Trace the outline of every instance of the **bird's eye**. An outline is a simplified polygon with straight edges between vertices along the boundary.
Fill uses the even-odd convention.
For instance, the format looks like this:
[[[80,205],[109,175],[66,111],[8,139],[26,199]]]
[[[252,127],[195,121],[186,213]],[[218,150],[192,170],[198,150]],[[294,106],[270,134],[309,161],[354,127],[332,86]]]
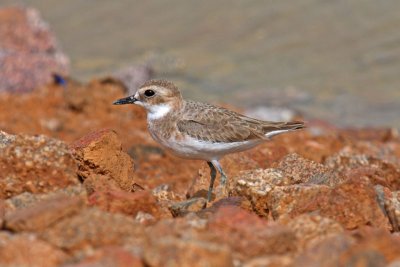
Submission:
[[[144,94],[146,97],[150,97],[156,94],[155,93],[153,90],[146,90],[144,93]]]

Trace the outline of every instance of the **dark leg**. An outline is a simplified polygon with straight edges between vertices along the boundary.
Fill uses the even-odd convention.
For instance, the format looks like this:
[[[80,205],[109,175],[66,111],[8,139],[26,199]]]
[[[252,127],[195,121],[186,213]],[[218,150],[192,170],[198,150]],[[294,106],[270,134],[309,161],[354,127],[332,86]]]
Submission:
[[[211,176],[209,188],[207,196],[207,201],[210,202],[211,200],[212,194],[214,183],[216,176],[216,170],[214,166],[211,162],[207,162],[208,165],[210,169],[210,178]]]
[[[213,160],[212,163],[213,166],[215,166],[221,175],[221,183],[220,183],[224,188],[226,184],[227,177],[222,168],[218,160]]]

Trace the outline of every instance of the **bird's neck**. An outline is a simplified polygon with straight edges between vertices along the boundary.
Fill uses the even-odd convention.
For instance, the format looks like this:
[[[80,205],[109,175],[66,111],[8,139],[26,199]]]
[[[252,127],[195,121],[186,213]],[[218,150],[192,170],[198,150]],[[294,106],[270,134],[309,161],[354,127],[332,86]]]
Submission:
[[[175,114],[179,113],[183,106],[183,104],[180,100],[180,102],[176,102],[162,103],[148,107],[147,108],[147,119],[149,122],[157,120],[161,120],[168,117],[171,117],[171,114]]]

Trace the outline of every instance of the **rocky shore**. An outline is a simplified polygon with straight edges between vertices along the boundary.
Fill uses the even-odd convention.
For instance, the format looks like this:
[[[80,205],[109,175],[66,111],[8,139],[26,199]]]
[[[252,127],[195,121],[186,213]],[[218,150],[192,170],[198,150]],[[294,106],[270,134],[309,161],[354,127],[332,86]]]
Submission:
[[[66,82],[46,83],[27,93],[3,92],[0,96],[0,266],[82,267],[105,266],[229,266],[259,267],[264,266],[400,266],[400,136],[393,129],[340,129],[323,122],[310,122],[307,130],[277,137],[253,150],[228,156],[221,161],[229,178],[226,190],[216,191],[210,204],[203,210],[209,179],[208,168],[204,162],[183,160],[168,154],[152,140],[147,131],[144,111],[135,105],[117,109],[111,102],[124,96],[129,91],[121,81],[111,77],[105,77],[83,84],[68,78]]]

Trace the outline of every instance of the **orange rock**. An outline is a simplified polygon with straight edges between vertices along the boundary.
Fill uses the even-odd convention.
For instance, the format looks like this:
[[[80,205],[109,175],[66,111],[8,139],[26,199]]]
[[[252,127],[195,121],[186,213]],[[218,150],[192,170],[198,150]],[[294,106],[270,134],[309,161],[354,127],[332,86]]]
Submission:
[[[125,249],[121,247],[115,246],[107,246],[97,250],[91,255],[84,259],[78,263],[65,265],[65,267],[87,267],[102,266],[106,267],[110,266],[115,267],[142,267],[144,266],[141,259],[129,252]]]
[[[358,242],[352,245],[352,247],[343,253],[340,258],[340,262],[342,266],[348,266],[350,263],[356,266],[384,266],[396,260],[400,260],[400,238],[380,229],[376,229],[369,227],[364,227],[352,234]]]
[[[352,229],[366,225],[370,225],[376,227],[388,230],[391,228],[388,218],[384,214],[377,200],[377,195],[373,186],[368,179],[352,179],[344,183],[339,185],[328,194],[319,198],[319,206],[320,214],[331,218],[339,222],[347,229]]]
[[[154,218],[160,218],[167,215],[162,213],[162,212],[154,196],[150,192],[146,191],[140,191],[132,193],[123,191],[106,191],[102,192],[100,191],[96,192],[89,197],[89,204],[97,206],[103,210],[114,213],[123,213],[134,217],[140,212],[151,214]],[[168,212],[169,218],[170,216]]]
[[[275,220],[280,219],[286,219],[293,218],[301,214],[315,211],[319,211],[320,205],[320,199],[328,194],[331,189],[325,185],[309,185],[297,184],[299,185],[280,186],[274,187],[266,196],[264,209],[268,210],[271,214],[271,215]]]
[[[77,166],[65,143],[61,141],[41,135],[37,136],[21,135],[10,135],[0,131],[0,198],[7,198],[25,192],[40,193],[54,191],[61,188],[80,183],[76,174]]]
[[[349,177],[360,177],[365,176],[369,178],[373,184],[379,184],[389,188],[392,190],[400,190],[400,165],[397,166],[393,163],[380,159],[375,156],[371,156],[366,154],[362,154],[354,153],[350,147],[347,147],[339,153],[332,156],[326,159],[326,165],[336,170],[340,176]]]
[[[3,224],[4,219],[6,211],[5,203],[4,200],[0,199],[0,226],[4,225]]]
[[[111,182],[111,186],[116,184],[123,190],[128,191],[132,191],[132,187],[134,183],[134,168],[133,161],[129,156],[129,155],[122,151],[122,145],[114,131],[106,129],[90,133],[74,143],[70,146],[73,153],[78,162],[79,168],[79,175],[84,180],[89,178],[93,175],[94,179],[93,183],[96,183],[96,179],[97,175],[101,175],[105,176],[110,180],[116,183]],[[101,181],[104,183],[105,179]]]
[[[60,196],[58,197],[39,202],[25,208],[19,209],[9,214],[5,218],[5,227],[10,230],[17,231],[40,231],[44,230],[49,226],[58,222],[79,212],[84,206],[84,200],[79,197],[72,197]]]
[[[152,245],[144,250],[144,258],[146,266],[169,266],[173,267],[184,266],[192,266],[194,267],[209,266],[234,267],[231,252],[227,246],[210,242],[190,238],[188,239],[182,239],[178,237],[168,236],[163,238],[159,238],[150,244]]]
[[[341,182],[338,176],[334,171],[334,169],[329,168],[319,163],[303,158],[296,154],[289,154],[282,159],[278,164],[277,169],[282,171],[285,180],[289,180],[284,184],[296,184],[300,183],[313,184],[323,184],[333,186]]]
[[[316,266],[333,267],[341,266],[339,258],[341,254],[345,252],[354,244],[355,240],[351,236],[344,234],[338,234],[321,240],[321,241],[316,243],[312,246],[308,248],[302,253],[301,253],[294,259],[295,265],[291,266],[305,266],[318,267]]]
[[[256,215],[237,207],[230,206],[221,207],[209,220],[208,228],[214,235],[208,238],[224,244],[228,244],[234,253],[234,257],[240,260],[244,260],[253,257],[269,254],[281,254],[293,252],[297,250],[296,237],[293,231],[283,225],[270,224],[265,220],[260,218]]]
[[[311,214],[303,214],[290,220],[285,221],[284,223],[289,228],[294,231],[296,236],[299,248],[304,249],[310,247],[324,239],[329,238],[335,235],[344,233],[344,228],[337,222],[333,220],[319,215]]]
[[[42,240],[41,240],[32,234],[19,234],[13,235],[4,232],[0,232],[0,266],[19,266],[42,267],[55,267],[59,266],[67,260],[67,255],[61,250],[56,248]]]
[[[88,249],[101,247],[108,245],[137,244],[142,244],[144,239],[144,230],[142,225],[134,221],[134,219],[122,214],[107,213],[96,208],[89,208],[83,210],[74,216],[65,219],[49,227],[41,233],[41,238],[57,247],[73,252],[79,251],[83,252]]]

